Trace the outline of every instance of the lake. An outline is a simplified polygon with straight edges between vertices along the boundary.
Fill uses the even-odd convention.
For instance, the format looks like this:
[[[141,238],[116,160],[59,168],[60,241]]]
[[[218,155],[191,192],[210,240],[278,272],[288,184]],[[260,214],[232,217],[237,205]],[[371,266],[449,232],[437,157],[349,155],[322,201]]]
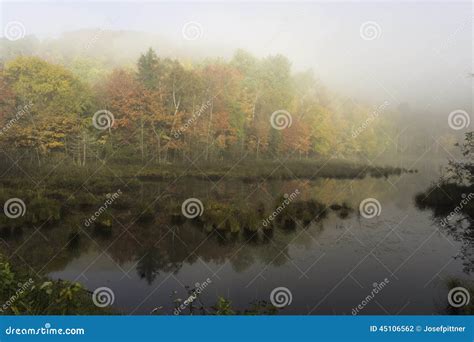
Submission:
[[[206,306],[212,306],[220,296],[230,300],[235,310],[249,309],[254,301],[270,301],[270,294],[275,288],[284,287],[291,292],[291,303],[279,310],[279,314],[348,315],[382,282],[386,285],[358,310],[358,314],[441,314],[445,308],[448,289],[446,282],[451,277],[466,278],[462,260],[454,257],[460,252],[460,243],[444,232],[434,220],[430,211],[421,211],[414,205],[414,195],[425,190],[439,177],[436,166],[425,165],[418,172],[380,178],[345,180],[330,179],[278,181],[202,180],[183,178],[172,181],[141,182],[139,188],[129,188],[125,180],[119,191],[152,207],[155,212],[152,219],[130,218],[127,208],[116,209],[111,213],[112,228],[99,230],[83,224],[98,208],[85,208],[59,224],[48,227],[44,226],[3,237],[9,245],[10,254],[20,258],[39,274],[45,274],[54,279],[78,281],[90,290],[105,286],[113,290],[115,299],[112,307],[122,314],[173,314],[175,300],[188,298],[186,286],[196,287],[210,280],[198,299]],[[203,202],[205,214],[207,200],[231,205],[242,210],[239,214],[242,220],[247,208],[262,207],[267,214],[281,202],[284,194],[293,194],[297,189],[298,195],[294,202],[313,200],[332,207],[308,222],[298,219],[289,227],[276,226],[271,230],[252,232],[242,230],[233,234],[227,231],[208,229],[184,217],[170,217],[166,204],[173,200],[181,202],[188,198],[197,198]],[[361,216],[358,205],[366,198],[375,198],[380,204],[380,214],[372,218]],[[180,314],[190,314],[186,309]]]

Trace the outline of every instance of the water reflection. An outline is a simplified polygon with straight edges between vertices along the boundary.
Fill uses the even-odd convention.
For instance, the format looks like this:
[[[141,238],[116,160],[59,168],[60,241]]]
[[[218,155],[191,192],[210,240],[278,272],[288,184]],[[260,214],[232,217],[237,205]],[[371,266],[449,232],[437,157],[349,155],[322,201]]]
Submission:
[[[348,313],[364,293],[363,288],[347,290],[336,299],[326,296],[339,281],[347,276],[361,258],[370,252],[377,258],[371,256],[353,271],[359,273],[354,277],[363,287],[388,276],[405,260],[430,233],[429,217],[410,205],[415,192],[427,188],[427,183],[418,175],[404,175],[385,179],[368,178],[360,180],[273,181],[254,184],[246,182],[212,182],[185,180],[176,185],[163,182],[141,183],[139,187],[128,193],[126,189],[110,210],[111,223],[85,227],[83,222],[96,208],[71,208],[61,222],[3,235],[8,244],[2,246],[8,256],[24,263],[39,273],[82,282],[89,288],[107,284],[115,289],[118,307],[125,312],[149,313],[158,306],[165,306],[164,313],[171,313],[173,304],[170,295],[177,290],[185,293],[183,285],[191,285],[209,277],[214,278],[213,286],[203,295],[203,301],[212,305],[219,296],[230,298],[235,305],[245,310],[253,300],[266,299],[271,289],[284,283],[295,291],[294,306],[284,313],[305,314],[321,301],[315,313],[333,313],[336,306]],[[451,255],[452,250],[442,248],[443,238],[434,238],[440,247],[427,256],[433,267],[414,270],[402,268],[395,277],[413,282],[412,272],[422,273],[424,284]],[[376,197],[382,204],[382,216],[371,220],[361,217],[357,209],[360,201],[368,197]],[[181,203],[188,197],[200,198],[204,205],[204,214],[198,219],[187,219],[180,215]],[[386,290],[389,306],[401,306],[400,297],[406,293],[405,282]],[[285,200],[284,194],[292,194],[297,188],[300,194],[274,218],[270,228],[262,224]],[[433,302],[425,299],[414,309],[416,313],[432,313]],[[393,228],[408,214],[409,218],[393,233]],[[366,313],[380,313],[378,308],[367,308]]]

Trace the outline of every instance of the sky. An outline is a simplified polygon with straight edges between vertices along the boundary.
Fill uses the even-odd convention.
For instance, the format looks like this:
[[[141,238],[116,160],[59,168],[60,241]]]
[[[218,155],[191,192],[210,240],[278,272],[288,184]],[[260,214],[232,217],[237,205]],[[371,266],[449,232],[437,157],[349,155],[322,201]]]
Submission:
[[[1,27],[12,21],[20,21],[24,26],[27,33],[42,38],[58,37],[63,32],[89,28],[101,28],[152,33],[181,49],[194,50],[200,54],[230,58],[236,49],[242,48],[260,57],[282,53],[289,58],[295,71],[313,69],[318,78],[332,90],[366,101],[380,104],[386,101],[393,103],[406,103],[420,112],[439,113],[460,109],[472,112],[473,78],[468,75],[473,72],[472,44],[473,40],[473,14],[471,2],[438,1],[434,2],[369,1],[349,2],[308,1],[302,2],[235,2],[225,1],[203,2],[103,1],[21,2],[1,2]],[[185,39],[183,29],[198,29],[198,38],[194,40]]]

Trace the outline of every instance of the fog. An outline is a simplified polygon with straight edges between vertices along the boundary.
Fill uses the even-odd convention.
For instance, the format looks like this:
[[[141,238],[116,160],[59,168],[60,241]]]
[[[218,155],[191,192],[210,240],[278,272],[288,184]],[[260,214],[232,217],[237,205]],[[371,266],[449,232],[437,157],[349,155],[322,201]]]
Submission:
[[[242,48],[260,57],[282,53],[291,61],[295,71],[313,69],[317,77],[332,91],[376,104],[387,100],[396,105],[402,104],[418,115],[437,115],[444,117],[454,109],[463,109],[470,113],[472,109],[472,4],[468,2],[459,3],[443,2],[430,3],[384,2],[295,2],[261,3],[239,2],[186,3],[150,2],[118,3],[111,1],[98,3],[52,2],[6,2],[1,5],[2,28],[10,21],[19,21],[24,25],[27,37],[33,35],[41,40],[50,42],[61,37],[63,33],[86,29],[94,43],[93,49],[101,55],[103,49],[119,49],[122,58],[132,61],[151,44],[161,54],[193,61],[208,57],[230,58],[236,49]],[[183,39],[183,27],[190,22],[198,23],[199,37],[194,40]],[[94,34],[103,30],[121,32],[121,39],[110,44],[106,35]],[[77,47],[78,43],[69,37],[60,41],[64,46]],[[363,29],[366,22],[374,22],[364,34]],[[94,51],[83,52],[94,55]]]

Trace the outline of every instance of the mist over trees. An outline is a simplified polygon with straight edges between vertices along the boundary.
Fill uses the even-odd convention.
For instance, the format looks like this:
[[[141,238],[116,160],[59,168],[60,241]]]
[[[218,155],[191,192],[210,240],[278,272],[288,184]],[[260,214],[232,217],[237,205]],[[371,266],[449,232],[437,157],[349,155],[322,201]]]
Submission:
[[[243,158],[273,160],[279,158],[293,159],[331,157],[365,160],[370,157],[422,151],[432,142],[430,138],[414,138],[409,132],[414,127],[407,127],[407,107],[388,101],[374,105],[365,104],[328,90],[311,70],[304,72],[293,72],[290,60],[281,55],[258,58],[243,50],[237,50],[230,59],[214,58],[201,59],[192,63],[185,57],[178,59],[163,56],[152,48],[142,52],[134,64],[107,52],[100,58],[95,51],[99,47],[84,50],[85,42],[74,49],[70,44],[60,47],[60,42],[40,42],[31,37],[23,41],[6,43],[0,85],[3,89],[0,100],[0,124],[4,127],[0,136],[0,143],[4,149],[40,164],[49,156],[66,155],[79,165],[84,165],[89,160],[139,160],[158,163],[196,160],[210,162]],[[108,111],[114,117],[110,129],[100,130],[93,126],[93,114],[99,111]],[[272,126],[273,114],[282,117],[284,129],[276,129]],[[447,147],[453,144],[453,138],[444,138]],[[132,54],[124,50],[124,57]]]

